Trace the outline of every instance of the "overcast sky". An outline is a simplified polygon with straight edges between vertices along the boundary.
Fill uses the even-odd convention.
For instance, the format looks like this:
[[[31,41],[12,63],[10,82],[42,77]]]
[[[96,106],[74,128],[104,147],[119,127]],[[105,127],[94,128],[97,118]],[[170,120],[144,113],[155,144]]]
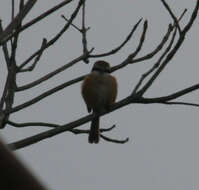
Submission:
[[[137,105],[133,104],[122,108],[101,118],[101,127],[109,127],[116,123],[116,128],[106,136],[120,139],[131,138],[128,143],[121,145],[111,143],[101,140],[99,144],[95,145],[88,144],[87,135],[76,135],[66,132],[15,152],[41,181],[50,189],[54,190],[69,189],[80,190],[87,189],[100,190],[104,189],[114,190],[118,189],[153,190],[199,190],[199,152],[198,148],[199,142],[199,129],[198,122],[199,108],[180,106],[154,105]],[[140,18],[147,19],[149,25],[144,46],[140,56],[150,52],[157,46],[166,32],[168,25],[172,21],[160,0],[126,0],[120,1],[108,0],[87,0],[86,12],[87,25],[91,27],[88,33],[88,43],[90,48],[95,47],[95,53],[103,53],[117,46],[127,35],[135,24]],[[197,83],[199,79],[198,72],[199,68],[198,57],[199,40],[198,36],[199,30],[199,19],[197,19],[178,53],[146,94],[147,97],[156,97],[169,94]],[[61,124],[68,123],[83,116],[87,115],[86,107],[81,97],[80,91],[81,83],[77,83],[55,94],[32,106],[12,115],[11,120],[17,122],[30,122],[37,121]],[[45,52],[34,72],[20,75],[17,80],[20,86],[35,80],[58,67],[79,56],[82,52],[81,36],[79,32],[71,27],[56,44]],[[69,17],[78,1],[73,2],[38,24],[27,30],[20,36],[17,60],[19,64],[29,57],[33,52],[39,48],[43,37],[50,39],[58,32],[65,23],[60,14]],[[18,105],[57,85],[89,72],[95,59],[91,59],[91,64],[87,65],[82,62],[54,77],[41,85],[30,90],[18,93],[15,99],[15,105]],[[131,65],[114,73],[118,80],[119,88],[117,101],[129,95],[143,73],[147,71],[158,58],[158,56],[151,60]],[[40,127],[32,127],[24,129],[17,129],[9,126],[0,132],[7,142],[12,142],[48,129]],[[115,55],[104,58],[113,66],[120,63],[136,48],[142,29],[143,21],[132,39],[122,51]],[[182,21],[182,26],[186,24],[195,5],[196,0],[167,0],[178,17],[186,7],[188,11]],[[55,5],[55,0],[40,0],[26,18],[24,23]],[[11,1],[3,0],[0,4],[0,16],[4,27],[8,24],[10,17]],[[192,102],[199,103],[199,90],[180,99]],[[5,68],[3,56],[1,51],[0,56],[1,67],[0,72],[1,84],[5,81]],[[77,25],[81,23],[80,16],[73,22]],[[90,127],[90,122],[80,127],[85,128]],[[0,92],[2,93],[2,84]]]

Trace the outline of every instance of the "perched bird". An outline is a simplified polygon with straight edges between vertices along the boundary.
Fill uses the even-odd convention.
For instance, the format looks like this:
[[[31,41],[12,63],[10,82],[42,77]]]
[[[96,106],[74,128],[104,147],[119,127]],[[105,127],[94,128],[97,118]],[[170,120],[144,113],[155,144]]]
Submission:
[[[89,113],[92,110],[95,115],[92,121],[91,122],[91,126],[88,139],[89,143],[98,143],[99,141],[99,113],[100,113],[104,111],[108,111],[110,105],[114,103],[117,95],[117,82],[115,78],[111,75],[110,74],[110,64],[104,61],[96,61],[94,65],[90,74],[86,76],[83,82],[82,87],[82,95],[87,107]]]

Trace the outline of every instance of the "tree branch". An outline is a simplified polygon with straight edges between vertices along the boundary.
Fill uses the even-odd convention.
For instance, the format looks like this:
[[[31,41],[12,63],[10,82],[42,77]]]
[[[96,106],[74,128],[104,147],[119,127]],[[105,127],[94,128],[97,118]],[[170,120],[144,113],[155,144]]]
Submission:
[[[163,102],[163,104],[172,105],[183,105],[188,106],[199,107],[199,104],[192,103],[184,102],[175,102],[171,101],[173,102]]]
[[[8,50],[7,45],[8,44],[4,43],[1,45],[3,46],[3,50],[4,56],[7,66],[7,69],[9,67],[10,63],[10,58]],[[3,31],[2,22],[0,19],[0,35]]]
[[[123,42],[117,47],[108,52],[105,53],[89,55],[90,58],[94,58],[103,57],[115,54],[116,53],[122,49],[131,38],[136,30],[138,26],[142,20],[142,17],[134,26],[129,34]]]
[[[120,140],[114,139],[107,137],[104,135],[100,134],[100,137],[106,141],[119,144],[123,144],[128,142],[129,140],[129,138],[123,139],[125,140]]]
[[[177,18],[174,14],[169,6],[165,1],[166,0],[161,0],[161,1],[167,10],[174,21],[175,25],[176,25],[179,32],[180,34],[181,32],[181,30],[178,19]]]
[[[148,27],[148,23],[147,20],[144,22],[142,35],[141,35],[139,43],[135,51],[128,56],[122,63],[111,68],[111,72],[115,71],[124,67],[128,65],[139,52],[140,51],[145,39],[146,32]]]
[[[19,32],[21,32],[33,25],[38,22],[50,15],[54,12],[58,10],[64,6],[74,0],[66,0],[62,2],[50,9],[40,15],[27,23],[22,26],[18,31]],[[2,43],[6,42],[7,41],[13,37],[16,33],[15,31],[14,33],[13,33],[9,35],[3,40],[2,39]]]
[[[44,51],[43,47],[46,45],[47,41],[45,38],[44,38],[42,42],[41,49],[42,50],[37,56],[34,61],[32,65],[25,69],[18,70],[18,72],[25,72],[29,71],[29,72],[34,70],[34,69],[36,65],[39,61],[43,53],[43,49]]]
[[[1,45],[7,41],[10,37],[11,33],[12,34],[14,30],[16,30],[18,26],[29,12],[33,7],[37,1],[38,0],[28,0],[26,4],[24,6],[23,11],[22,9],[13,20],[0,35],[0,45]]]
[[[21,110],[22,109],[23,109],[40,101],[48,96],[49,96],[65,88],[66,87],[76,83],[82,80],[83,80],[83,78],[87,75],[84,75],[79,77],[64,83],[56,87],[49,90],[34,98],[33,99],[26,102],[13,108],[9,110],[4,111],[7,113],[13,113]]]
[[[148,103],[158,102],[156,103],[161,102],[165,102],[173,100],[185,95],[191,92],[199,89],[199,84],[195,84],[195,85],[189,87],[182,90],[176,92],[169,95],[156,98],[153,98],[146,100],[150,102]]]
[[[170,42],[168,46],[162,54],[158,60],[153,66],[151,69],[150,69],[145,73],[144,73],[135,87],[133,91],[133,93],[136,93],[139,88],[142,84],[142,83],[147,76],[151,74],[154,70],[158,68],[160,64],[163,59],[167,54],[171,48],[173,44],[176,34],[176,29],[173,34]]]
[[[27,138],[8,145],[13,150],[19,149],[30,145],[38,142],[47,138],[49,138],[66,131],[69,131],[90,121],[94,118],[95,114],[91,114],[76,120],[64,125],[61,125],[55,128]],[[182,90],[170,95],[162,97],[154,98],[144,98],[142,97],[138,94],[133,94],[119,101],[111,106],[108,112],[103,112],[98,115],[102,116],[109,113],[114,111],[122,107],[129,105],[133,103],[143,104],[158,103],[166,104],[167,101],[173,100],[190,92],[199,89],[199,83],[195,85],[190,87]]]
[[[86,0],[85,0],[82,7],[82,29],[81,27],[82,34],[82,38],[83,52],[85,54],[87,54],[88,50],[87,43],[87,31],[88,31],[86,27],[85,26],[85,14],[86,14],[85,10],[86,4]],[[88,57],[86,58],[84,58],[84,62],[87,63],[89,63],[89,61]]]
[[[61,72],[62,72],[67,69],[71,67],[75,64],[79,62],[84,59],[84,58],[88,56],[88,54],[84,54],[76,58],[68,63],[53,71],[42,77],[41,78],[34,81],[30,83],[17,88],[16,91],[22,91],[28,89],[29,89],[39,84],[40,84],[45,81],[51,78]],[[90,53],[92,51],[91,49]]]
[[[8,120],[6,123],[12,126],[17,128],[32,127],[43,127],[54,128],[62,126],[57,124],[52,123],[40,122],[32,122],[22,123],[18,123]],[[90,130],[80,129],[72,129],[68,131],[71,132],[74,134],[88,134]],[[117,126],[114,125],[108,128],[103,128],[99,129],[101,133],[108,132],[112,130]]]
[[[40,54],[41,51],[43,51],[53,45],[63,34],[69,27],[74,19],[77,15],[84,1],[85,0],[79,0],[78,6],[76,8],[72,14],[70,18],[68,23],[66,24],[65,25],[60,31],[59,33],[54,36],[56,37],[54,37],[49,41],[48,42],[43,48],[38,50],[34,53],[25,61],[19,66],[19,69],[21,69],[29,63],[33,58],[39,54]]]
[[[182,31],[184,34],[182,35],[184,35],[189,31],[193,24],[198,14],[199,6],[199,0],[197,0],[195,7],[195,8],[188,23],[184,28]]]

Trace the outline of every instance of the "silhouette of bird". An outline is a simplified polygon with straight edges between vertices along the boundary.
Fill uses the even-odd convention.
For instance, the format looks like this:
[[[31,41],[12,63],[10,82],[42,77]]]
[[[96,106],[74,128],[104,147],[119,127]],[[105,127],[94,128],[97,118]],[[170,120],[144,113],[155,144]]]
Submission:
[[[104,61],[98,61],[94,63],[94,65],[90,74],[86,76],[82,84],[82,95],[87,107],[89,113],[92,110],[95,116],[91,122],[91,126],[88,139],[89,143],[98,143],[99,141],[100,134],[99,129],[99,113],[103,112],[104,111],[108,111],[110,105],[114,103],[117,95],[117,82],[115,77],[110,74],[110,64]]]

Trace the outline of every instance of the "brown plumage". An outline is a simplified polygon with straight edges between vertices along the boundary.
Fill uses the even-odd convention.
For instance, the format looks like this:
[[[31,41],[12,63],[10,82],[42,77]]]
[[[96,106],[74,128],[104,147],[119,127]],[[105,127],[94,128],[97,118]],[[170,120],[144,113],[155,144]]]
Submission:
[[[110,70],[110,64],[104,61],[96,61],[94,65],[91,73],[87,76],[85,78],[82,85],[82,95],[87,107],[89,113],[92,110],[95,115],[95,116],[91,123],[91,127],[89,135],[89,143],[98,143],[99,141],[99,117],[98,115],[99,113],[109,109],[110,105],[114,103],[117,95],[117,83],[116,78],[109,74]]]

